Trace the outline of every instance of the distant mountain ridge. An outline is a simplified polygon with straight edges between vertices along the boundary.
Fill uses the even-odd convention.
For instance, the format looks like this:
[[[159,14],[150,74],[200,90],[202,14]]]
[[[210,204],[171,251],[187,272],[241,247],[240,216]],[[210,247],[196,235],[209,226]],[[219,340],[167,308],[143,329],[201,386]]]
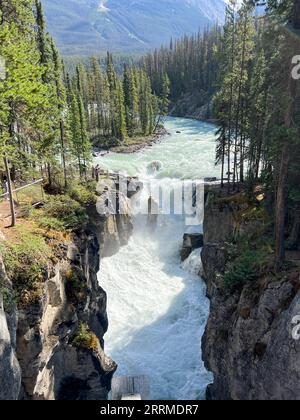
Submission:
[[[114,52],[133,53],[143,52],[152,48],[168,43],[170,39],[180,37],[185,34],[191,34],[204,29],[217,22],[223,23],[226,3],[222,0],[42,0],[45,10],[49,30],[54,37],[62,52],[67,55],[88,55],[103,51],[109,50]]]

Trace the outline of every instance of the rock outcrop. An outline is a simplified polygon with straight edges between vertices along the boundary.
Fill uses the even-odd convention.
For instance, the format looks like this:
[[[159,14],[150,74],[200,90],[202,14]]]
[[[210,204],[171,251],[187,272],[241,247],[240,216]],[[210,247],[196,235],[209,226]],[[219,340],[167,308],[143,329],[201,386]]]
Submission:
[[[300,287],[299,270],[292,270],[281,277],[267,275],[252,283],[248,282],[233,292],[228,290],[224,286],[223,276],[228,259],[226,242],[231,240],[233,234],[244,233],[249,236],[259,231],[262,221],[241,222],[238,216],[242,210],[246,210],[245,204],[234,202],[228,199],[221,203],[208,197],[205,213],[204,234],[204,244],[202,256],[204,274],[211,303],[210,314],[203,340],[203,356],[207,369],[214,373],[214,383],[208,387],[208,398],[215,400],[300,400],[300,342],[293,334],[293,323],[299,322],[300,308]]]
[[[185,233],[183,239],[183,245],[181,251],[181,261],[185,261],[195,249],[200,249],[203,245],[203,234],[197,233]]]
[[[21,370],[16,355],[16,335],[17,315],[16,310],[9,314],[5,314],[3,303],[2,289],[2,294],[0,291],[0,376],[1,380],[0,393],[0,400],[14,400],[18,398],[21,382]],[[0,285],[5,284],[9,286],[9,281],[7,278],[2,260],[0,260]]]
[[[17,344],[16,348],[18,360],[22,371],[22,382],[21,399],[43,399],[47,400],[64,399],[102,399],[106,397],[111,377],[116,368],[116,364],[105,355],[101,344],[108,325],[106,313],[106,297],[105,293],[98,284],[97,273],[99,269],[99,246],[96,235],[84,232],[79,236],[74,237],[74,241],[67,246],[60,261],[51,271],[48,278],[44,283],[42,295],[37,301],[19,309],[18,314]],[[98,337],[98,345],[95,349],[73,346],[73,339],[79,327],[80,323],[84,323]]]
[[[108,327],[106,307],[106,292],[99,286],[98,275],[100,268],[100,258],[110,255],[118,251],[119,247],[127,243],[132,230],[130,215],[130,208],[127,197],[119,194],[118,201],[124,203],[125,209],[123,214],[114,214],[112,210],[99,215],[96,206],[91,206],[87,211],[89,220],[86,227],[75,232],[69,240],[60,244],[55,263],[50,261],[47,276],[42,283],[42,288],[37,298],[26,301],[26,297],[22,299],[22,304],[18,306],[18,310],[9,315],[3,311],[2,298],[0,296],[0,399],[69,400],[93,400],[106,399],[110,388],[111,380],[117,366],[105,353],[103,337]],[[80,328],[85,328],[86,340],[76,340]],[[9,281],[5,276],[5,268],[0,266],[1,280]],[[98,198],[103,201],[103,195]]]
[[[212,101],[208,98],[206,93],[202,91],[198,92],[193,91],[182,95],[176,102],[171,108],[170,115],[204,121],[211,122],[215,122],[213,115],[213,106]]]

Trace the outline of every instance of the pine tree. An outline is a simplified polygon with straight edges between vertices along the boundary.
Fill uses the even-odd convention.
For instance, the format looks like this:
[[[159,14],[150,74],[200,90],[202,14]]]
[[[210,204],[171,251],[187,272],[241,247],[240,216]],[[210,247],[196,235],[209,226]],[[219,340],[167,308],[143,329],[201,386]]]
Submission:
[[[126,64],[124,67],[123,84],[124,96],[126,117],[126,121],[127,129],[129,136],[133,136],[136,132],[137,128],[138,114],[138,99],[136,82],[133,71]]]
[[[41,82],[45,69],[39,65],[39,57],[34,30],[34,21],[31,6],[33,2],[25,0],[19,3],[12,0],[9,4],[5,1],[1,5],[0,46],[0,55],[6,59],[6,79],[0,82],[1,111],[0,116],[0,138],[1,150],[5,160],[5,165],[7,169],[9,160],[13,168],[20,162],[20,157],[24,163],[35,144],[22,134],[30,128],[37,135],[37,129],[30,123],[36,118],[46,129],[47,123],[44,114],[50,106],[47,93],[47,87]],[[15,223],[13,204],[11,199],[12,209],[12,224]],[[22,16],[22,21],[18,20]],[[10,179],[10,173],[7,178]]]
[[[65,86],[63,78],[63,74],[62,63],[59,56],[58,52],[53,42],[51,44],[52,50],[54,70],[54,78],[56,90],[56,104],[58,112],[59,129],[60,143],[60,149],[63,168],[64,179],[64,183],[65,189],[68,185],[67,170],[67,146],[66,123],[66,116],[67,102]]]
[[[75,155],[77,160],[79,173],[81,177],[83,172],[82,169],[83,162],[82,149],[81,126],[78,104],[77,93],[72,90],[69,94],[71,98],[69,113],[71,132],[71,142],[73,154]]]
[[[49,57],[48,52],[48,48],[46,36],[46,32],[45,27],[46,27],[42,5],[40,0],[35,0],[36,13],[37,33],[37,43],[40,53],[40,62],[41,64],[46,66],[48,63]],[[47,80],[47,73],[46,71],[43,75],[43,80],[46,84]]]
[[[163,79],[162,93],[161,102],[161,115],[164,117],[168,115],[169,111],[170,99],[169,101],[170,91],[170,82],[169,78],[167,74],[164,74]]]
[[[233,182],[235,184],[240,174],[241,181],[244,179],[244,143],[243,139],[244,137],[245,121],[243,117],[246,111],[246,99],[249,93],[249,66],[253,58],[254,42],[254,23],[252,15],[252,8],[245,4],[240,7],[236,35],[237,41],[236,45],[238,73],[237,74],[237,81],[234,83],[237,88],[235,101],[234,120],[235,120],[234,153]],[[237,172],[239,168],[241,172]]]
[[[220,122],[221,128],[219,140],[220,144],[218,148],[218,152],[222,151],[223,155],[221,156],[217,156],[217,162],[221,161],[223,166],[223,162],[227,156],[227,172],[228,188],[230,188],[230,184],[232,171],[231,162],[231,155],[233,140],[234,120],[234,95],[236,91],[235,86],[237,80],[238,74],[236,58],[236,22],[235,9],[236,5],[235,1],[231,1],[226,10],[226,22],[224,28],[224,34],[222,39],[223,43],[222,48],[219,54],[221,62],[220,78],[219,81],[220,89],[217,93],[215,103],[216,115]],[[223,186],[224,167],[222,170],[222,184]],[[226,146],[223,145],[226,140]]]
[[[126,116],[124,101],[124,95],[123,88],[122,84],[120,80],[117,80],[116,85],[116,90],[114,104],[116,120],[116,125],[115,123],[116,131],[116,135],[117,139],[123,142],[125,141],[127,137]]]

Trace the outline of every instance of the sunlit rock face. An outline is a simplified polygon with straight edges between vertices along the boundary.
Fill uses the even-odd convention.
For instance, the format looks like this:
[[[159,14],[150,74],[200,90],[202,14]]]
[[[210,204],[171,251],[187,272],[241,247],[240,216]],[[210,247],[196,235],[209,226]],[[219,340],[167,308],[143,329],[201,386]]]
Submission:
[[[4,310],[3,297],[0,292],[0,379],[1,377],[0,386],[0,400],[17,400],[20,391],[21,381],[21,373],[19,364],[15,353],[16,341],[16,322],[17,320],[15,311],[7,315]],[[5,269],[3,265],[2,258],[0,261],[0,283],[1,285],[5,284],[9,286],[9,281],[6,276]]]

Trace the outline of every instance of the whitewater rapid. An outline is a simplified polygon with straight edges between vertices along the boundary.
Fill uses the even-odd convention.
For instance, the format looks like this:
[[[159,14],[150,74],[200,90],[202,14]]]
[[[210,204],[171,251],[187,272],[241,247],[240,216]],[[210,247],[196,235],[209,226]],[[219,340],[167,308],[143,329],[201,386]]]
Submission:
[[[103,289],[107,291],[109,328],[105,338],[106,351],[118,364],[117,376],[148,375],[150,382],[152,400],[204,399],[206,386],[212,381],[211,374],[205,370],[201,355],[201,341],[209,310],[209,304],[204,283],[198,275],[201,269],[200,249],[195,251],[182,265],[180,259],[180,250],[184,233],[192,230],[202,232],[202,226],[186,226],[186,217],[178,215],[159,215],[156,231],[147,229],[147,216],[136,216],[133,221],[134,231],[129,243],[113,256],[102,260],[99,281]],[[166,123],[166,128],[171,134],[157,144],[136,154],[110,154],[98,161],[102,168],[138,176],[146,185],[149,181],[165,188],[176,187],[184,179],[195,179],[217,176],[219,172],[214,164],[215,148],[215,127],[210,124],[179,118],[169,118]],[[149,173],[149,163],[159,161],[161,165],[157,173]],[[141,194],[141,200],[148,200],[149,194],[146,187]]]

